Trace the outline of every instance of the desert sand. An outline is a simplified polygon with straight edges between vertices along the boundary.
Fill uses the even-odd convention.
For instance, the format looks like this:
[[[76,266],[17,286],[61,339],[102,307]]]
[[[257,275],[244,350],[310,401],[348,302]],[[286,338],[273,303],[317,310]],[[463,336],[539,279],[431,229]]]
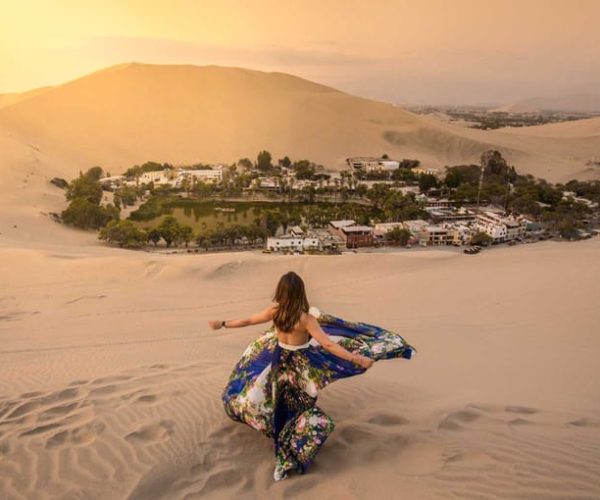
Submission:
[[[238,123],[240,115],[222,117],[180,139],[148,118],[170,112],[178,93],[161,98],[155,109],[142,106],[150,94],[125,109],[145,117],[147,128],[121,118],[106,122],[105,114],[86,129],[79,120],[100,112],[88,89],[111,88],[110,79],[121,71],[154,71],[134,64],[88,77],[102,79],[89,88],[86,78],[0,108],[0,499],[93,498],[103,499],[196,498],[600,498],[600,412],[599,323],[600,241],[549,243],[494,249],[472,257],[448,249],[374,254],[284,257],[260,254],[170,255],[119,250],[101,245],[94,234],[71,230],[49,220],[48,213],[64,209],[64,193],[47,182],[54,176],[69,178],[95,163],[107,167],[146,160],[211,160],[210,156],[195,158],[199,151],[235,155],[247,124]],[[306,279],[311,303],[327,313],[396,330],[420,350],[414,360],[379,361],[367,374],[333,384],[322,392],[319,402],[338,424],[308,475],[273,483],[270,440],[226,417],[219,398],[231,370],[250,340],[268,327],[209,331],[207,320],[245,316],[267,306],[279,275],[293,269]],[[380,137],[383,129],[406,130],[392,137],[439,158],[478,154],[482,136],[504,142],[535,165],[535,158],[564,159],[551,164],[555,175],[577,172],[579,160],[564,157],[571,143],[590,153],[598,142],[593,127],[582,122],[567,132],[505,131],[485,135],[429,121],[386,105],[356,98],[323,87],[286,76],[241,72],[234,78],[277,82],[271,93],[275,103],[289,102],[280,95],[292,93],[295,108],[280,107],[269,116],[283,120],[302,106],[323,110],[320,130],[297,118],[308,148],[283,150],[296,142],[281,142],[281,151],[322,159],[391,145]],[[192,149],[192,143],[212,147],[204,134],[234,125],[230,138],[209,149]],[[357,137],[354,123],[339,121],[349,109],[362,119],[364,141],[346,149]],[[178,108],[179,132],[194,122],[197,109]],[[130,97],[140,94],[137,88],[126,90],[118,79],[113,86]],[[536,156],[526,152],[530,140],[539,148]],[[277,128],[280,140],[291,129]],[[213,95],[202,104],[210,112]],[[114,113],[127,102],[115,101]],[[243,142],[257,149],[266,144]],[[375,107],[382,122],[373,121]],[[216,88],[226,87],[228,76]]]
[[[90,240],[68,246],[60,241],[69,231],[50,226],[56,237],[46,242],[2,239],[0,277],[0,498],[286,498],[597,498],[600,494],[600,408],[598,312],[599,240],[571,244],[548,243],[490,250],[474,257],[445,250],[335,256],[273,256],[257,253],[206,255],[164,255],[108,249]],[[338,423],[309,474],[274,484],[272,477],[273,456],[270,441],[247,427],[227,419],[219,396],[232,367],[250,340],[264,331],[265,327],[212,331],[206,326],[209,319],[242,317],[268,305],[277,278],[289,269],[299,272],[307,282],[310,301],[322,310],[349,319],[373,323],[399,332],[420,351],[413,360],[381,361],[363,376],[337,382],[321,392],[320,404]]]

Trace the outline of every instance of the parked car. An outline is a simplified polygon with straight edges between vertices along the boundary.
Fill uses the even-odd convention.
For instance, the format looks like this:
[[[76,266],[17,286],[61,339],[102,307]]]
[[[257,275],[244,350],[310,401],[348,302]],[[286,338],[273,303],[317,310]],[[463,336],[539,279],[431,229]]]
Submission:
[[[464,248],[464,253],[469,255],[473,255],[478,253],[481,251],[481,247],[477,246],[472,246],[465,249]]]

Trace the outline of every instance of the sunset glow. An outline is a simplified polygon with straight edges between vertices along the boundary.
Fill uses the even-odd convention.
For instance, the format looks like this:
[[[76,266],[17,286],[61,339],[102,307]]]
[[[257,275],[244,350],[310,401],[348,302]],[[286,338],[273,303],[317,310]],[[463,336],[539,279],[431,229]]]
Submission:
[[[292,73],[362,95],[399,102],[499,102],[538,95],[593,91],[600,82],[600,65],[598,61],[600,3],[594,0],[512,1],[440,0],[414,1],[326,1],[283,2],[185,1],[75,1],[3,0],[0,24],[0,92],[15,92],[63,82],[110,65],[131,61],[137,62],[235,66]]]

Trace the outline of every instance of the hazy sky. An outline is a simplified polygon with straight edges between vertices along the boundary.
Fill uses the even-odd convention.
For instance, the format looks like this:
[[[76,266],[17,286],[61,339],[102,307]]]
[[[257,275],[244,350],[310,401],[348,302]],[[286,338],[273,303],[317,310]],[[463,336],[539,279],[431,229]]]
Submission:
[[[524,97],[593,92],[600,88],[600,0],[322,0],[318,1],[268,0],[209,0],[0,0],[0,92],[18,91],[63,82],[107,66],[128,61],[163,63],[216,64],[288,72],[357,94],[402,103],[455,103],[506,102]]]

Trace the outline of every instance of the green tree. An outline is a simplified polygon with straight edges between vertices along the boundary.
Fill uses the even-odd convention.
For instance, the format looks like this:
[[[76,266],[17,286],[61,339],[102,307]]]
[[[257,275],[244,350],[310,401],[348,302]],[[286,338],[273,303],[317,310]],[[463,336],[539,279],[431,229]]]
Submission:
[[[98,229],[104,226],[111,220],[117,220],[119,217],[119,210],[113,205],[108,205],[104,207],[91,202],[85,198],[74,198],[67,208],[61,213],[61,218],[64,223],[81,229]]]
[[[68,202],[79,198],[84,199],[93,204],[99,205],[103,195],[102,188],[98,180],[93,177],[86,174],[81,174],[78,178],[72,181],[67,188],[65,196]]]
[[[165,240],[167,247],[171,247],[171,245],[175,242],[176,244],[179,240],[180,236],[181,227],[176,219],[172,216],[166,216],[165,218],[157,228],[160,233],[160,236]]]
[[[292,163],[289,157],[287,156],[286,156],[278,161],[279,165],[285,168],[289,168],[290,167]]]
[[[85,176],[94,181],[99,181],[103,176],[103,170],[100,166],[96,166],[91,168],[86,172]]]
[[[155,228],[154,228],[150,230],[149,230],[147,234],[148,241],[152,241],[155,247],[156,247],[161,238],[161,235],[159,230]]]
[[[298,179],[303,179],[310,180],[314,178],[316,171],[316,166],[312,163],[307,160],[301,160],[294,163],[293,166],[295,173],[295,177]]]
[[[124,207],[130,206],[134,205],[137,200],[138,195],[137,191],[134,187],[128,186],[121,186],[116,190],[114,194],[115,202],[119,202]]]
[[[186,248],[190,245],[189,244],[193,239],[194,235],[192,227],[185,225],[186,226],[181,226],[180,231],[180,238],[183,243],[184,243]]]
[[[410,231],[404,228],[399,227],[395,227],[386,234],[387,240],[399,245],[403,246],[407,245],[412,235]]]
[[[128,248],[142,248],[148,238],[145,232],[139,229],[129,220],[113,220],[106,225],[99,233],[99,238],[113,244],[117,244],[119,247]]]
[[[447,187],[452,188],[456,188],[463,184],[478,185],[481,172],[481,168],[476,165],[458,165],[460,166],[446,167],[446,173],[444,182]]]
[[[257,157],[257,168],[261,171],[266,172],[272,168],[272,156],[268,151],[264,150],[260,151]]]

